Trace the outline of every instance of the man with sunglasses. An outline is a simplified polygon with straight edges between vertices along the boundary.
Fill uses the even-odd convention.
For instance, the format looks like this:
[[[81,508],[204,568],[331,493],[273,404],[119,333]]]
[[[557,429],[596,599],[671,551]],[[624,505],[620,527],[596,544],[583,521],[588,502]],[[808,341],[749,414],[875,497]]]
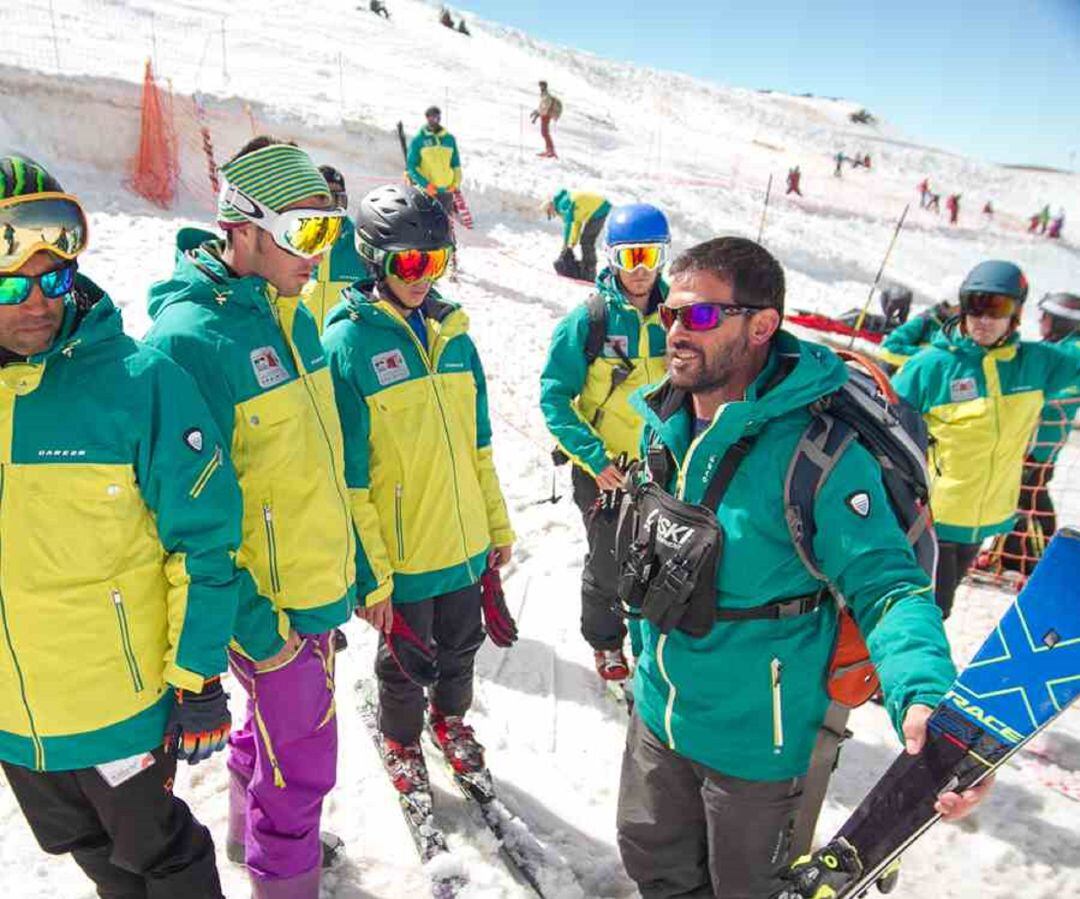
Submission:
[[[341,432],[329,372],[313,317],[298,298],[319,260],[339,236],[344,210],[334,206],[326,181],[306,153],[295,146],[263,136],[253,139],[222,167],[218,219],[226,240],[189,229],[181,232],[174,277],[151,287],[149,305],[154,322],[146,339],[169,354],[194,376],[232,452],[244,499],[242,543],[236,557],[246,584],[236,621],[229,665],[248,694],[246,722],[230,736],[229,857],[248,866],[256,899],[315,899],[319,891],[321,856],[319,829],[322,800],[335,783],[337,748],[331,632],[350,617],[355,601],[355,542],[344,475]]]
[[[4,623],[0,649],[0,764],[39,844],[48,854],[70,854],[104,897],[222,897],[210,833],[171,792],[178,759],[194,764],[224,747],[231,720],[220,680],[239,595],[239,577],[231,557],[240,540],[241,496],[218,429],[190,377],[164,356],[124,335],[118,310],[103,290],[77,271],[77,259],[87,246],[87,223],[82,207],[43,167],[21,156],[0,157],[0,389],[0,609]]]
[[[643,647],[634,683],[635,706],[624,752],[617,820],[619,846],[625,866],[646,899],[717,896],[723,899],[760,899],[780,890],[779,870],[789,861],[803,783],[829,702],[826,674],[839,618],[831,601],[821,607],[821,584],[799,558],[785,519],[785,475],[818,400],[835,392],[847,378],[846,365],[828,349],[780,331],[784,305],[784,274],[778,262],[757,243],[726,236],[690,248],[671,265],[671,289],[660,311],[667,333],[668,378],[634,398],[646,421],[643,443],[652,459],[667,458],[663,489],[687,504],[701,504],[717,472],[730,474],[715,513],[725,539],[715,570],[716,620],[702,637],[642,620]],[[911,753],[920,751],[930,710],[955,677],[949,650],[929,586],[886,499],[879,465],[857,441],[849,445],[820,485],[814,504],[816,561],[857,618],[880,675],[889,714]],[[969,810],[981,794],[941,796],[939,810],[951,817]]]
[[[627,628],[616,611],[615,504],[611,499],[624,477],[616,462],[638,459],[643,419],[630,405],[629,396],[639,388],[660,380],[664,375],[665,337],[657,312],[669,289],[661,276],[670,244],[669,224],[661,210],[647,203],[616,207],[608,217],[605,237],[608,265],[596,279],[597,296],[574,310],[556,326],[541,380],[541,409],[560,450],[571,460],[574,499],[584,517],[588,546],[582,580],[581,632],[593,650],[597,673],[605,680],[624,681],[630,673],[623,649]],[[601,346],[591,346],[598,335],[603,341]]]
[[[611,208],[610,203],[601,195],[589,192],[561,189],[542,207],[549,221],[557,215],[564,221],[563,245],[560,255],[553,265],[556,272],[562,276],[589,282],[595,279],[597,271],[596,244]],[[573,248],[580,243],[581,257],[580,262],[575,256]]]
[[[428,725],[435,740],[457,773],[472,775],[484,772],[483,750],[463,718],[472,703],[474,657],[483,641],[481,579],[487,569],[508,563],[514,538],[493,460],[485,375],[463,309],[446,301],[432,285],[444,275],[453,252],[447,215],[431,197],[411,186],[387,185],[370,192],[361,202],[356,222],[359,248],[370,273],[343,293],[343,302],[331,313],[324,339],[344,432],[346,475],[360,547],[356,563],[364,617],[382,632],[376,665],[379,699],[378,725],[383,736],[386,767],[402,792],[426,788],[426,771],[419,743],[429,694]],[[395,638],[404,628],[431,658],[430,677],[422,677],[397,654]]]
[[[1020,492],[1025,453],[1047,398],[1080,385],[1080,358],[1052,344],[1020,341],[1018,330],[1029,283],[1020,268],[1011,262],[990,259],[972,268],[959,289],[960,317],[947,323],[927,349],[910,359],[893,380],[896,390],[922,413],[933,439],[930,455],[932,479],[931,506],[941,546],[936,581],[936,599],[945,619],[950,615],[957,586],[975,559],[983,539],[1012,530]]]

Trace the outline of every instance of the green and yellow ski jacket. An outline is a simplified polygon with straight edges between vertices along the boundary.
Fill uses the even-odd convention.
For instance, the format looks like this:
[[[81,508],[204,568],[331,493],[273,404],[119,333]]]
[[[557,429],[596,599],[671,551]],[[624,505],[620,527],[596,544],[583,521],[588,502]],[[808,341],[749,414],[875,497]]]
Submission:
[[[393,306],[375,296],[370,279],[346,289],[343,302],[332,311],[324,338],[345,438],[346,475],[354,521],[359,538],[357,569],[361,593],[369,607],[392,594],[395,602],[415,602],[478,582],[490,547],[512,544],[514,538],[493,461],[486,381],[477,350],[468,334],[468,320],[463,310],[444,301],[433,289],[424,304],[428,350]]]
[[[943,318],[935,307],[910,319],[886,335],[877,352],[877,356],[884,361],[898,368],[902,367],[911,357],[930,344],[933,338],[941,329],[947,319]]]
[[[668,285],[659,278],[646,315],[624,298],[614,272],[607,268],[597,277],[597,288],[607,304],[607,335],[602,353],[589,365],[584,354],[589,331],[588,305],[579,305],[556,326],[541,380],[540,406],[549,430],[573,462],[594,477],[624,451],[631,460],[639,457],[643,420],[639,412],[631,406],[630,397],[639,388],[658,382],[665,373],[666,334],[659,320],[657,307],[667,295]],[[627,357],[634,367],[620,384],[619,380],[626,368],[618,351]]]
[[[52,771],[85,768],[145,752],[161,744],[176,687],[200,691],[206,679],[223,671],[241,583],[231,555],[240,542],[241,495],[218,429],[191,378],[165,356],[123,334],[119,311],[101,290],[81,275],[66,305],[61,333],[47,352],[0,368],[0,755],[1,760],[30,769]]]
[[[827,603],[810,614],[776,620],[718,621],[707,636],[697,639],[675,629],[666,635],[643,619],[643,646],[633,691],[644,723],[675,752],[731,776],[758,781],[786,779],[804,775],[829,702],[825,679],[837,621],[834,605]],[[831,350],[780,332],[765,370],[740,401],[723,406],[707,429],[691,440],[693,415],[687,399],[666,381],[634,398],[645,420],[645,441],[657,437],[670,451],[678,467],[667,489],[688,503],[701,503],[719,461],[738,438],[756,433],[756,440],[736,471],[716,515],[726,537],[715,583],[718,608],[741,609],[813,594],[820,588],[798,557],[785,523],[784,484],[788,465],[810,418],[808,405],[839,387],[847,377],[845,366]],[[887,710],[898,732],[907,708],[915,702],[935,706],[956,675],[928,577],[917,564],[885,496],[878,464],[859,443],[850,445],[822,485],[813,508],[818,531],[813,548],[824,572],[841,592],[865,636],[885,693]],[[764,394],[783,355],[794,361],[794,369]]]
[[[236,277],[219,258],[223,245],[207,233],[189,231],[180,234],[187,251],[179,253],[173,279],[152,285],[148,304],[154,322],[145,339],[168,354],[193,375],[230,448],[243,496],[243,531],[237,562],[254,580],[254,588],[242,596],[234,634],[240,650],[253,659],[265,659],[280,649],[290,627],[305,634],[326,632],[347,620],[355,603],[355,541],[345,483],[342,439],[330,375],[312,316],[297,297],[281,298],[265,280],[254,276]]]
[[[434,184],[440,191],[455,190],[460,186],[462,178],[461,164],[455,137],[443,128],[433,131],[425,124],[410,142],[407,155],[407,167],[409,178],[419,189],[424,190],[429,183]]]
[[[609,202],[600,195],[588,192],[570,191],[562,189],[553,197],[552,201],[555,211],[564,221],[563,243],[565,247],[574,247],[579,243],[582,230],[587,222],[593,217],[606,215],[611,209]]]
[[[936,335],[931,346],[914,357],[892,379],[897,391],[923,414],[933,440],[929,457],[932,481],[931,506],[939,539],[974,545],[989,536],[1008,532],[1012,527],[1019,498],[1024,457],[1047,398],[1075,388],[1080,381],[1080,355],[1072,355],[1052,344],[1020,341],[1015,333],[1000,347],[984,349],[951,324]]]
[[[367,269],[355,246],[355,227],[347,217],[343,222],[341,234],[331,249],[324,255],[316,269],[314,277],[301,290],[301,299],[312,315],[320,336],[324,330],[327,313],[340,301],[341,292],[352,283],[365,275]]]
[[[1080,420],[1080,382],[1050,397],[1041,414],[1039,426],[1028,454],[1030,458],[1039,463],[1055,463],[1065,445],[1075,421]],[[1073,355],[1080,357],[1080,335],[1076,335],[1053,345]]]

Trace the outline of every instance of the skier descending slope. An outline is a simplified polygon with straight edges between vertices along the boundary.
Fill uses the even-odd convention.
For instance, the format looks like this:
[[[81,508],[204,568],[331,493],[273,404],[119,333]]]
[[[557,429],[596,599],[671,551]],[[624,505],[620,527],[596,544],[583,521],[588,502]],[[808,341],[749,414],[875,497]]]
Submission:
[[[229,665],[248,694],[247,722],[230,737],[229,855],[248,864],[255,899],[316,899],[323,855],[318,831],[323,798],[335,784],[337,751],[332,630],[350,618],[355,598],[355,543],[343,473],[342,440],[329,374],[313,317],[297,296],[319,260],[338,237],[344,211],[334,206],[324,177],[300,148],[262,136],[253,139],[221,168],[222,188],[217,212],[226,240],[192,229],[182,230],[174,277],[151,287],[149,342],[168,353],[194,376],[228,445],[236,448],[234,459],[244,497],[243,541],[237,556],[248,587],[241,599]]]
[[[893,379],[897,392],[922,413],[935,442],[931,451],[932,494],[931,505],[942,548],[937,576],[936,599],[944,617],[949,617],[957,587],[986,537],[1011,531],[1020,494],[1025,452],[1047,398],[1080,384],[1080,357],[1052,344],[1021,341],[1017,332],[1029,282],[1014,263],[990,259],[970,270],[959,290],[961,317],[949,322],[933,339],[931,347],[910,359]]]
[[[504,603],[480,588],[487,567],[503,567],[510,559],[513,534],[493,462],[485,376],[463,309],[444,300],[432,285],[445,273],[453,251],[447,215],[437,201],[412,186],[388,185],[370,192],[361,202],[356,221],[359,248],[370,274],[344,292],[342,303],[331,313],[324,339],[344,431],[346,474],[354,523],[362,542],[357,558],[364,616],[383,632],[375,668],[379,684],[379,727],[383,735],[386,764],[400,792],[426,788],[427,777],[419,742],[427,710],[431,734],[457,773],[483,770],[483,750],[463,717],[472,704],[474,657],[484,638],[484,626],[501,640],[514,632]],[[430,709],[426,709],[425,687],[430,687]]]
[[[671,268],[671,290],[660,314],[668,329],[669,377],[637,399],[651,456],[669,470],[658,480],[667,498],[665,535],[685,533],[673,515],[723,488],[715,513],[708,516],[725,534],[719,558],[696,554],[679,568],[695,589],[672,594],[661,581],[652,585],[653,610],[642,605],[644,643],[634,684],[636,702],[623,759],[617,823],[619,846],[626,868],[646,899],[683,896],[759,899],[779,888],[778,871],[791,860],[792,836],[805,774],[829,703],[825,677],[838,628],[835,602],[801,560],[785,523],[785,472],[813,416],[807,406],[839,389],[849,377],[844,363],[826,347],[804,342],[779,329],[784,307],[784,274],[776,259],[753,241],[728,236],[696,246],[679,257]],[[875,662],[893,725],[913,752],[922,744],[928,715],[953,680],[954,670],[927,573],[917,564],[883,489],[881,468],[861,443],[851,442],[839,455],[812,502],[815,563],[852,610]],[[967,812],[981,797],[982,791],[943,797],[951,816]],[[696,534],[708,530],[699,510],[689,514]]]
[[[616,207],[607,219],[605,240],[609,265],[596,277],[596,293],[557,325],[541,379],[541,409],[562,453],[573,462],[574,500],[583,515],[589,548],[582,579],[581,632],[594,651],[596,670],[605,680],[624,681],[630,672],[622,649],[627,627],[617,612],[615,542],[617,505],[613,495],[621,487],[624,471],[615,463],[639,458],[643,418],[628,404],[632,391],[660,380],[664,373],[665,335],[657,310],[669,290],[661,275],[668,253],[671,232],[662,211],[646,203]]]
[[[69,853],[103,896],[222,899],[211,836],[171,790],[178,759],[194,764],[223,748],[231,723],[221,681],[240,585],[231,557],[240,540],[240,492],[217,427],[191,379],[173,363],[123,334],[119,310],[100,288],[75,271],[87,238],[87,220],[79,203],[41,166],[19,156],[0,157],[0,284],[0,419],[5,423],[0,452],[0,540],[3,556],[0,590],[4,640],[0,643],[0,764],[40,846],[51,855]]]

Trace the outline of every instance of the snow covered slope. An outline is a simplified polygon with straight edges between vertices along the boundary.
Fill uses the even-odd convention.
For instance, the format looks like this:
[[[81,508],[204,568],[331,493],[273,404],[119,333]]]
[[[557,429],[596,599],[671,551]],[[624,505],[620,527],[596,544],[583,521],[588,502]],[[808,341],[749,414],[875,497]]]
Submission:
[[[84,268],[120,301],[131,333],[146,330],[145,290],[171,269],[173,233],[184,224],[210,221],[210,196],[191,94],[199,90],[220,162],[257,130],[292,138],[346,174],[354,200],[370,186],[400,177],[402,159],[392,129],[400,118],[411,132],[432,102],[458,137],[477,229],[463,236],[461,281],[447,292],[465,304],[488,369],[498,465],[520,539],[506,589],[524,636],[509,654],[485,646],[479,658],[475,723],[508,804],[531,824],[552,850],[544,884],[555,897],[631,897],[635,890],[622,871],[614,841],[614,809],[624,720],[593,675],[589,650],[578,634],[578,586],[584,541],[564,469],[557,474],[558,504],[538,504],[551,493],[549,443],[537,406],[537,377],[554,323],[588,292],[550,272],[560,236],[535,210],[559,187],[598,189],[615,202],[649,198],[670,212],[678,249],[719,233],[757,234],[767,179],[774,176],[763,240],[787,267],[790,307],[836,312],[862,304],[904,204],[914,204],[885,274],[908,283],[928,300],[953,294],[964,272],[983,257],[1010,258],[1025,266],[1034,294],[1080,286],[1080,255],[1075,244],[1026,236],[1023,219],[1046,202],[1080,215],[1080,176],[1007,170],[918,145],[886,125],[854,126],[846,117],[859,103],[735,90],[546,45],[511,29],[471,20],[472,39],[448,31],[436,23],[436,7],[410,0],[392,0],[390,23],[340,0],[318,3],[316,13],[284,0],[232,0],[225,15],[213,0],[68,0],[5,8],[0,40],[0,149],[19,148],[45,161],[90,209],[92,237]],[[1005,775],[986,808],[968,825],[939,828],[908,856],[901,885],[906,895],[1073,897],[1080,849],[1080,806],[1041,782],[1067,775],[1029,760]],[[371,671],[375,640],[358,624],[349,627],[353,645],[339,660],[341,771],[324,822],[348,841],[348,862],[327,879],[325,897],[387,899],[421,895],[422,876],[369,741],[360,731],[351,688]],[[177,209],[163,213],[123,189],[137,134],[143,59],[150,54],[175,92],[173,106],[182,154],[182,191]],[[88,899],[91,893],[72,862],[43,857],[0,778],[0,879],[10,896]],[[883,714],[877,707],[860,710],[822,821],[823,832],[840,823],[898,748]],[[435,799],[479,898],[528,895],[505,872],[461,802],[445,783]],[[225,776],[221,758],[184,772],[177,788],[224,844]],[[1008,598],[987,590],[967,589],[949,626],[959,662],[969,656]],[[539,134],[527,121],[542,77],[567,106],[555,136],[560,160],[538,160]],[[918,208],[914,185],[928,174],[941,193],[964,193],[960,228]],[[1080,767],[1080,714],[1069,713],[1054,745],[1066,767]],[[837,150],[870,152],[874,168],[831,176]],[[796,163],[802,167],[804,200],[783,198],[783,173]],[[243,873],[221,861],[228,895],[247,896]],[[1080,460],[1074,447],[1062,465],[1080,485]],[[1066,520],[1080,521],[1077,492],[1067,496]],[[977,212],[988,197],[999,212],[990,225]]]

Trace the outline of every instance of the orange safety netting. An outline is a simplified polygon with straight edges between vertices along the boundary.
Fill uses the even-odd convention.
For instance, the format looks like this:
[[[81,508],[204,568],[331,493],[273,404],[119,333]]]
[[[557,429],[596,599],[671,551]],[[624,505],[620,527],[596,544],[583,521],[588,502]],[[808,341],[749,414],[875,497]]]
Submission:
[[[1080,413],[1080,398],[1051,401],[1044,409],[1042,421],[1027,450],[1015,525],[1010,533],[998,536],[979,554],[971,573],[979,580],[1020,589],[1035,568],[1057,526],[1060,511],[1070,523],[1080,519],[1080,449],[1075,438],[1069,442]]]
[[[179,170],[179,165],[176,142],[171,123],[171,109],[167,109],[162,94],[155,81],[150,60],[146,64],[142,100],[139,145],[129,184],[133,191],[165,209],[170,207],[175,197]]]

